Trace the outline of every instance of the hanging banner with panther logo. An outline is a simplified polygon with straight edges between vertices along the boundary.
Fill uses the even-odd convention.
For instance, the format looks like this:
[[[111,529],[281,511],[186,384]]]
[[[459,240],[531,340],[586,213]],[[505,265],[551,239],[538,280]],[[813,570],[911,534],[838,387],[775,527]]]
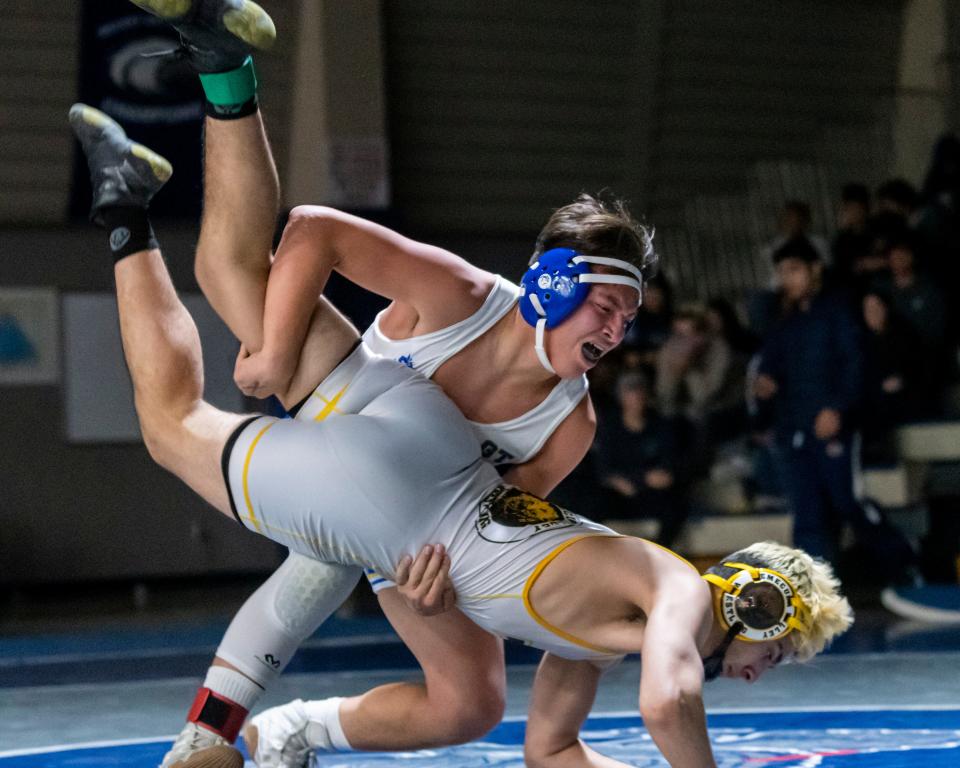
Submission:
[[[498,486],[480,502],[476,528],[481,538],[491,542],[508,544],[524,541],[544,531],[581,525],[581,519],[575,514],[533,495],[509,486]]]
[[[127,0],[84,0],[82,12],[78,100],[104,111],[122,125],[131,139],[150,147],[171,161],[176,172],[151,204],[151,214],[195,217],[199,214],[201,198],[201,133],[203,117],[203,100],[198,78],[182,58],[162,53],[175,51],[180,38],[170,25],[140,9]],[[84,156],[77,147],[74,162],[74,179],[71,214],[78,217],[87,216],[90,198],[89,176]]]

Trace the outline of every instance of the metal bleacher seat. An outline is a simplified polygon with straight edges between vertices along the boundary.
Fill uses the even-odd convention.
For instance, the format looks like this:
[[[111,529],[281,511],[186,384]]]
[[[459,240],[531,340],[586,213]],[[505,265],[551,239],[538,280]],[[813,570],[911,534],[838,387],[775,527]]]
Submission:
[[[960,462],[960,422],[952,421],[906,425],[897,431],[898,452],[903,460],[911,463]]]

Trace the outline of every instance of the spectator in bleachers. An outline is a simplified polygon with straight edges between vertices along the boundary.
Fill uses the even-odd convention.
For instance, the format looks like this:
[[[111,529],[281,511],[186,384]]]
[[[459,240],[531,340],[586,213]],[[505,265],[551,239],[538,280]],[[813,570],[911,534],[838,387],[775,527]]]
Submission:
[[[831,246],[832,261],[831,266],[832,277],[841,289],[854,293],[856,280],[855,275],[856,265],[871,253],[872,240],[868,227],[870,211],[870,192],[864,184],[850,183],[843,187],[837,211],[837,230]]]
[[[809,204],[801,200],[792,199],[786,202],[780,213],[778,221],[778,234],[766,247],[763,252],[764,262],[769,263],[773,255],[783,244],[797,237],[805,237],[815,247],[821,258],[825,261],[829,259],[830,253],[829,245],[824,238],[811,232],[812,222],[812,216]]]
[[[878,278],[884,278],[889,272],[889,262],[888,257],[891,244],[909,235],[909,224],[902,214],[887,209],[872,217],[867,225],[871,244],[868,253],[857,260],[853,265],[855,278],[852,296],[857,302],[869,290],[874,287]]]
[[[641,365],[652,370],[656,363],[657,354],[671,333],[673,313],[673,301],[672,288],[665,274],[661,273],[648,280],[645,284],[642,304],[638,311],[636,319],[627,333],[621,346],[629,356],[637,358],[636,364],[628,363],[631,368]]]
[[[876,194],[877,206],[877,213],[884,213],[889,212],[899,215],[906,221],[908,225],[912,225],[918,208],[919,200],[917,191],[913,185],[901,178],[894,178],[886,181],[878,187]]]
[[[639,371],[624,373],[617,382],[618,409],[603,414],[599,422],[595,447],[598,477],[606,495],[606,517],[622,519],[655,518],[660,524],[657,540],[662,546],[671,547],[684,525],[686,506],[678,479],[676,439],[671,424],[650,408],[651,388],[648,377]]]
[[[730,368],[732,355],[729,346],[721,335],[710,332],[703,306],[692,304],[683,307],[674,314],[671,334],[661,348],[657,360],[656,393],[661,412],[668,417],[682,415],[693,421],[702,421],[713,402],[724,386]]]
[[[686,461],[686,468],[693,475],[703,474],[708,469],[712,454],[711,418],[731,405],[742,403],[742,379],[739,385],[731,381],[733,366],[733,356],[727,343],[721,335],[710,333],[704,308],[699,305],[689,305],[678,310],[674,316],[672,333],[661,349],[657,359],[655,388],[658,405],[662,414],[674,421]]]
[[[710,441],[714,444],[741,437],[748,429],[746,406],[743,395],[748,365],[750,360],[760,347],[760,339],[742,323],[734,306],[724,298],[715,297],[706,304],[706,323],[710,336],[722,339],[730,351],[731,361],[721,393],[716,397],[708,415],[708,429]]]
[[[925,395],[931,405],[935,403],[948,378],[949,362],[947,351],[947,319],[946,308],[941,291],[936,284],[916,269],[916,236],[906,233],[889,242],[887,258],[890,272],[876,280],[877,289],[887,294],[894,310],[910,327],[919,341],[924,363]]]
[[[736,309],[731,302],[721,297],[714,297],[707,302],[706,309],[707,324],[711,331],[725,340],[728,346],[735,355],[740,355],[749,359],[759,348],[760,340],[747,326],[742,323]]]
[[[893,312],[887,296],[880,292],[870,291],[864,296],[862,302],[863,321],[866,329],[864,348],[864,392],[861,410],[862,457],[864,465],[880,465],[893,463],[896,459],[894,433],[896,427],[917,416],[922,410],[922,399],[918,385],[922,378],[923,363],[918,341],[908,325]]]
[[[785,316],[765,340],[754,385],[755,396],[771,408],[776,440],[783,462],[787,493],[794,515],[794,544],[833,561],[837,556],[840,530],[845,522],[857,520],[860,511],[853,492],[853,465],[855,413],[862,391],[862,344],[859,320],[844,300],[822,290],[823,263],[817,250],[805,238],[796,238],[785,243],[773,256],[786,307]]]

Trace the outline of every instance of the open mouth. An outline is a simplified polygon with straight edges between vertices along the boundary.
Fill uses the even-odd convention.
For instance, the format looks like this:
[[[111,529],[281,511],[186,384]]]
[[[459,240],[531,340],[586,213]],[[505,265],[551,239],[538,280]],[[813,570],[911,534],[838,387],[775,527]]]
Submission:
[[[592,343],[586,342],[581,346],[582,353],[585,359],[591,364],[596,364],[600,359],[604,353],[601,349]]]

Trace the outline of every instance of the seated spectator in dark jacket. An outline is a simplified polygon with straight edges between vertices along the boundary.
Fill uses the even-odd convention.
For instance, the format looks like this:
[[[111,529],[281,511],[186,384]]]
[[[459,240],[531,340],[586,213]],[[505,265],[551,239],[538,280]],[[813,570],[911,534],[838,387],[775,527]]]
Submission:
[[[940,288],[916,269],[916,238],[908,233],[890,242],[888,251],[889,275],[882,276],[875,283],[877,290],[887,293],[894,312],[907,323],[919,341],[923,358],[926,387],[925,395],[932,404],[937,402],[940,394],[948,379],[950,361],[948,357],[947,340],[947,311]]]
[[[629,372],[620,377],[617,386],[619,409],[603,414],[599,422],[595,447],[597,475],[606,492],[606,518],[656,518],[660,524],[657,542],[669,548],[682,530],[686,513],[686,505],[679,488],[676,447],[673,430],[669,422],[650,409],[651,389],[648,378],[640,372]]]
[[[760,341],[756,334],[743,323],[734,306],[727,299],[720,297],[714,297],[706,303],[707,323],[712,332],[726,340],[727,344],[733,353],[748,359],[759,349]]]
[[[864,184],[850,183],[843,187],[837,211],[837,230],[831,246],[832,261],[831,268],[832,277],[841,289],[851,293],[855,292],[855,266],[871,252],[872,240],[868,227],[870,211],[870,192]]]
[[[888,256],[891,244],[909,235],[909,227],[906,219],[900,214],[890,210],[885,210],[872,217],[867,225],[871,245],[868,253],[857,260],[853,265],[855,284],[855,295],[857,299],[873,286],[874,282],[888,273]]]
[[[922,357],[915,334],[891,309],[888,298],[884,294],[874,291],[866,294],[862,301],[863,320],[866,328],[864,350],[864,392],[861,409],[862,456],[864,464],[888,464],[896,460],[894,429],[923,411],[917,385],[922,377]]]
[[[817,556],[835,560],[842,524],[856,520],[860,511],[853,492],[854,413],[862,391],[862,345],[860,323],[845,300],[822,292],[823,265],[815,248],[800,237],[785,244],[773,256],[787,309],[782,321],[769,333],[761,352],[753,393],[772,408],[774,432],[784,465],[786,489],[794,515],[794,544]]]

